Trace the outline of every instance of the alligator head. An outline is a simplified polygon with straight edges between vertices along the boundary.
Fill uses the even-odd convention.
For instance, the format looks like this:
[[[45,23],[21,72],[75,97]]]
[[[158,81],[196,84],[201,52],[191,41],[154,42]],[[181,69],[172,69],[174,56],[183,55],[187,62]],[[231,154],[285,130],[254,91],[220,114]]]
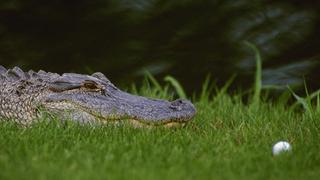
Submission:
[[[86,75],[67,73],[60,76],[56,74],[55,78],[47,82],[46,92],[41,97],[41,107],[42,107],[49,112],[52,112],[63,119],[69,119],[83,123],[94,123],[99,122],[103,123],[108,122],[118,122],[125,120],[138,126],[151,125],[157,126],[161,125],[168,126],[183,124],[191,120],[196,111],[194,106],[190,101],[180,99],[170,102],[166,100],[154,99],[133,95],[120,90],[109,81],[103,74],[98,72],[91,75],[92,76]]]

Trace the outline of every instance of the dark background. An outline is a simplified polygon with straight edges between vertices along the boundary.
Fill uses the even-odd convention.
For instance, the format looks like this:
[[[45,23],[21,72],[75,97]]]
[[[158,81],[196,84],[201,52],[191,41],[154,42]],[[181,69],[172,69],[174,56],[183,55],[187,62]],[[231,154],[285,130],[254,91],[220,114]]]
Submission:
[[[48,1],[31,0],[0,0],[0,64],[6,67],[20,66],[24,69],[44,70],[61,73],[66,72],[91,73],[95,71],[101,71],[114,83],[123,86],[129,86],[133,82],[140,82],[146,69],[159,79],[168,74],[172,75],[180,81],[189,93],[199,90],[206,76],[210,74],[217,84],[221,85],[236,73],[234,88],[247,88],[252,85],[255,61],[253,52],[242,42],[247,40],[255,44],[261,52],[263,59],[263,85],[279,85],[285,87],[287,84],[301,88],[305,79],[311,91],[320,88],[320,63],[320,1],[296,0],[241,0],[237,1],[225,0],[182,0],[178,1],[148,0],[55,0]]]

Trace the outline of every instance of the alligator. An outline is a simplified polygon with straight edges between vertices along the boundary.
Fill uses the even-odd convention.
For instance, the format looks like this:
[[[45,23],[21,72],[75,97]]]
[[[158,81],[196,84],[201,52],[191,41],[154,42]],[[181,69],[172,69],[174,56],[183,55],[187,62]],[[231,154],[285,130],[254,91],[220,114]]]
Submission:
[[[179,99],[171,101],[150,98],[141,96],[133,95],[121,90],[111,83],[105,75],[100,72],[93,73],[92,75],[69,73],[60,74],[48,72],[41,70],[37,72],[30,70],[26,72],[17,67],[11,69],[7,69],[0,65],[0,119],[11,120],[23,126],[28,126],[40,120],[47,112],[63,122],[73,121],[82,124],[98,124],[128,122],[132,125],[140,127],[149,126],[163,126],[168,127],[181,125],[190,121],[196,113],[195,107],[189,100]]]

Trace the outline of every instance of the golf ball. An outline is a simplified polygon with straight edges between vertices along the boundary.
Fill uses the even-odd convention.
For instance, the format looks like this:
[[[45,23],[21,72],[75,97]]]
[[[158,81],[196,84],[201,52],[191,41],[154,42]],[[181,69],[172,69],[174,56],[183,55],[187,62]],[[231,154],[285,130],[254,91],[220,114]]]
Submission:
[[[273,155],[277,155],[283,152],[289,151],[291,150],[291,146],[288,142],[284,141],[280,141],[278,142],[274,145],[272,149]]]

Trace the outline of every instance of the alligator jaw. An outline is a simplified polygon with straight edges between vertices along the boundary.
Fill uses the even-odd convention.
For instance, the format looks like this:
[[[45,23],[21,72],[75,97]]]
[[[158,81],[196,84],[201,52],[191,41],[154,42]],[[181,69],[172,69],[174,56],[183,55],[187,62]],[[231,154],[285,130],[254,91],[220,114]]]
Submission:
[[[185,124],[193,118],[196,112],[195,108],[191,102],[187,100],[183,100],[179,99],[171,102],[165,100],[155,99],[132,95],[121,91],[118,91],[115,96],[111,98],[109,97],[99,98],[100,102],[97,99],[95,108],[90,108],[86,107],[86,104],[81,103],[81,105],[75,104],[72,106],[78,106],[77,109],[81,109],[87,113],[92,115],[98,122],[105,123],[117,123],[122,121],[127,122],[132,125],[136,127],[147,127],[154,126],[175,127],[180,126]]]
[[[62,95],[58,93],[51,94],[47,99],[47,108],[50,106],[51,111],[57,108],[68,109],[69,106],[76,110],[76,115],[72,115],[72,110],[70,116],[74,121],[83,122],[91,122],[95,121],[99,123],[115,123],[123,121],[127,121],[134,126],[138,127],[159,126],[165,126],[169,127],[184,124],[192,119],[196,112],[195,108],[191,102],[187,100],[182,100],[180,99],[170,102],[166,100],[154,99],[134,95],[118,90],[112,91],[112,96],[98,95],[92,96],[88,94],[66,94]],[[54,106],[50,105],[52,102]],[[55,114],[59,114],[59,112]]]
[[[191,102],[187,100],[180,99],[170,102],[166,100],[154,99],[138,96],[132,95],[118,90],[113,98],[116,98],[119,103],[112,107],[113,111],[111,114],[116,114],[122,119],[128,119],[138,123],[149,126],[174,126],[174,124],[184,124],[189,121],[193,118],[196,112],[195,108]],[[104,110],[106,109],[102,109],[101,114],[105,119],[108,119],[110,112]]]

